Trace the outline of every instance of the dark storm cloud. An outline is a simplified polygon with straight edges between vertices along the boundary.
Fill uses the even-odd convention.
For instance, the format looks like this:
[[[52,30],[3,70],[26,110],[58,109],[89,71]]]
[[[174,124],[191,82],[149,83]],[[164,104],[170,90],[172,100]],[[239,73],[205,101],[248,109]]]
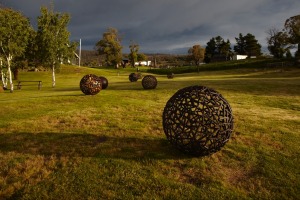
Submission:
[[[225,39],[230,39],[231,43],[235,44],[235,38],[240,33],[245,34],[250,33],[256,36],[262,46],[266,46],[266,31],[272,27],[283,28],[284,21],[291,16],[300,14],[300,0],[294,0],[213,0],[209,1],[197,0],[86,0],[54,0],[54,10],[58,12],[68,12],[71,16],[71,20],[68,28],[71,33],[71,40],[77,40],[82,39],[83,48],[88,49],[92,49],[97,41],[102,38],[102,33],[109,27],[113,27],[118,29],[123,38],[122,43],[124,47],[124,51],[128,51],[128,46],[131,40],[139,44],[142,52],[176,52],[179,50],[185,53],[187,48],[195,44],[200,44],[204,47],[211,38],[219,35]],[[18,10],[31,19],[33,26],[36,26],[36,19],[40,14],[40,6],[50,6],[50,0],[0,0],[3,5]]]

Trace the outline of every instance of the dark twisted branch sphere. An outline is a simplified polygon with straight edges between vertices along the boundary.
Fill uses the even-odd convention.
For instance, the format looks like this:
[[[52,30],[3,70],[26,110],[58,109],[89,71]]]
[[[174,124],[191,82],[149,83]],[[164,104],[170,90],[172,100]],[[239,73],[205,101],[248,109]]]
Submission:
[[[87,95],[94,95],[98,93],[99,93],[102,88],[102,80],[97,76],[93,74],[88,74],[83,77],[80,82],[80,88],[83,93]]]
[[[102,85],[102,89],[106,89],[108,86],[108,81],[106,77],[100,76],[98,77],[101,79]]]
[[[146,75],[142,80],[142,85],[144,89],[155,89],[157,85],[157,80],[155,76],[151,75]]]
[[[219,93],[212,89],[202,86],[190,86],[182,89],[178,91],[170,98],[165,107],[163,113],[163,127],[166,137],[173,146],[186,153],[196,156],[206,156],[219,151],[225,144],[228,141],[233,130],[233,117],[231,108],[228,102]]]
[[[131,73],[129,76],[130,83],[131,82],[135,82],[139,79],[138,74],[134,73]]]

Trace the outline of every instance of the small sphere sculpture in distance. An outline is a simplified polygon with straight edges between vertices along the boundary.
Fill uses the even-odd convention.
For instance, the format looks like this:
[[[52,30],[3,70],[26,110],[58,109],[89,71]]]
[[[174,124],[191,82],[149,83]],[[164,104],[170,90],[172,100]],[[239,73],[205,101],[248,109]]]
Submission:
[[[146,75],[142,80],[142,85],[144,89],[155,89],[157,85],[157,80],[155,76],[151,75]]]
[[[170,73],[168,74],[167,75],[168,80],[169,79],[173,79],[174,77],[174,73]]]
[[[102,83],[101,79],[97,76],[93,74],[88,74],[83,77],[80,82],[80,88],[83,93],[87,95],[94,95],[98,93],[99,93],[102,88]]]
[[[228,102],[219,93],[212,89],[202,86],[191,86],[178,90],[168,101],[163,112],[163,128],[166,136],[170,143],[178,149],[188,154],[196,156],[207,156],[220,150],[229,139],[233,130],[233,116],[231,108]]]
[[[102,89],[106,89],[108,86],[108,81],[106,77],[100,76],[98,77],[101,79],[102,85]]]
[[[130,83],[131,82],[135,82],[139,79],[137,74],[135,73],[131,73],[129,76]]]

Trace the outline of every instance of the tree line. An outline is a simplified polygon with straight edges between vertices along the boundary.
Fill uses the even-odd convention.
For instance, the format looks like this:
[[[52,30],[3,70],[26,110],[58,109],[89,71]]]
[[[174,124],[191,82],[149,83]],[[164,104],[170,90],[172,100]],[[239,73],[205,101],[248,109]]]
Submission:
[[[28,18],[23,15],[19,12],[8,8],[0,8],[0,21],[1,25],[0,32],[0,55],[1,67],[0,65],[2,83],[4,88],[8,88],[8,81],[10,86],[10,91],[13,92],[14,88],[12,77],[12,67],[16,72],[18,68],[17,66],[18,62],[26,60],[36,66],[42,65],[42,66],[50,68],[52,71],[52,85],[54,88],[56,83],[55,76],[55,71],[60,65],[60,64],[68,59],[72,56],[78,45],[76,42],[70,42],[69,38],[70,34],[66,27],[70,20],[70,16],[67,14],[54,12],[53,6],[52,4],[50,9],[43,7],[41,9],[41,14],[37,19],[38,24],[36,32],[32,27]]]
[[[12,69],[17,70],[17,63],[25,60],[31,63],[35,66],[42,66],[52,69],[52,86],[55,87],[55,71],[59,68],[60,64],[77,55],[75,52],[78,46],[78,42],[71,42],[69,38],[71,33],[67,30],[67,26],[70,20],[70,15],[65,13],[59,13],[55,12],[53,3],[50,8],[42,7],[40,10],[41,14],[37,19],[37,30],[33,29],[28,18],[19,12],[9,8],[0,7],[0,62],[1,78],[4,88],[8,88],[8,82],[9,82],[11,93],[13,90]],[[229,40],[225,40],[220,36],[213,37],[207,43],[205,49],[198,44],[191,47],[188,51],[189,59],[198,65],[202,62],[211,62],[219,59],[224,60],[231,60],[234,54],[241,54],[249,57],[261,55],[261,46],[252,34],[244,35],[240,33],[236,40],[236,44],[231,50],[231,44]],[[271,54],[276,58],[291,57],[290,49],[298,46],[295,56],[300,58],[300,14],[289,18],[285,22],[284,28],[281,31],[274,28],[267,30],[268,37],[267,38],[268,48]],[[109,28],[103,33],[102,37],[95,45],[97,51],[100,55],[104,55],[106,64],[115,66],[117,68],[122,62],[123,56],[122,51],[121,38],[116,28]],[[134,68],[136,61],[147,59],[145,54],[139,52],[139,45],[132,41],[129,46],[130,52],[127,56],[130,64]]]
[[[235,38],[236,42],[234,46],[232,51],[230,42],[227,38],[226,42],[221,36],[214,37],[210,39],[207,43],[205,48],[203,48],[199,45],[194,45],[188,52],[191,58],[197,66],[203,61],[207,63],[212,61],[225,60],[231,60],[235,54],[246,55],[248,58],[261,56],[261,43],[260,45],[253,34],[249,33],[244,36],[241,32],[238,37]],[[295,58],[300,58],[300,15],[299,15],[288,18],[285,22],[284,27],[280,30],[275,28],[271,28],[266,32],[268,36],[266,39],[267,41],[267,47],[271,55],[276,58],[291,58],[292,56],[290,49],[297,47],[295,54]]]

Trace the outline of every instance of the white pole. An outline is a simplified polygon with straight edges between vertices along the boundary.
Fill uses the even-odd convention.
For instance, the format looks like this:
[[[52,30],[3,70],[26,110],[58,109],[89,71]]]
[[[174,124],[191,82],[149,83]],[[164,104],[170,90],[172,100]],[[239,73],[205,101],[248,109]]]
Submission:
[[[80,42],[79,53],[79,66],[80,68],[81,58],[81,40],[80,38]]]

